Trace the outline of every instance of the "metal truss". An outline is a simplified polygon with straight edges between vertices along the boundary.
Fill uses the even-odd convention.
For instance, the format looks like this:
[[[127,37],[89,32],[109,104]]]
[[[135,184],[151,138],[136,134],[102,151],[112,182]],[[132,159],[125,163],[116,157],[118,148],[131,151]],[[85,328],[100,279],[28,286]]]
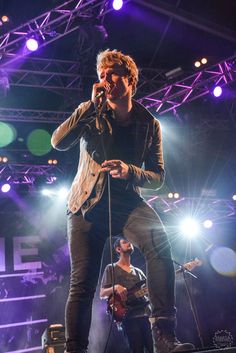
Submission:
[[[236,53],[235,55],[223,61],[198,72],[177,82],[169,84],[158,90],[144,97],[139,100],[142,104],[148,108],[155,108],[159,115],[161,115],[170,111],[174,110],[185,103],[190,102],[210,93],[210,92],[215,85],[219,85],[223,86],[236,80]]]
[[[20,68],[12,68],[8,67],[1,71],[7,75],[9,85],[19,87],[42,88],[50,90],[54,90],[55,92],[60,94],[66,91],[78,91],[82,89],[81,78],[81,74],[79,74],[79,65],[77,61],[60,60],[41,58],[27,58],[27,60],[23,62]]]
[[[61,5],[48,11],[5,34],[0,37],[0,54],[1,60],[0,67],[5,67],[17,60],[30,54],[30,53],[25,47],[25,43],[28,38],[32,36],[36,38],[39,42],[39,49],[73,32],[79,28],[81,24],[90,19],[98,18],[102,19],[105,14],[112,10],[107,7],[108,3],[106,0],[69,0]]]
[[[72,91],[80,91],[83,87],[83,79],[97,80],[97,76],[94,74],[89,75],[87,72],[84,76],[81,72],[81,66],[79,61],[74,61],[44,58],[29,58],[22,63],[20,68],[13,68],[7,67],[1,70],[4,77],[7,77],[9,86],[37,88],[52,90],[56,93],[61,94],[66,92],[70,93]],[[165,70],[161,69],[145,68],[140,68],[139,72],[138,95],[142,96],[151,92],[159,86],[163,86],[166,82]]]
[[[17,109],[9,108],[0,108],[0,120],[3,121],[31,122],[50,123],[60,123],[70,116],[71,112],[50,111],[42,110]]]
[[[158,87],[162,87],[167,82],[167,78],[165,74],[166,70],[162,69],[158,69],[145,67],[143,68],[139,68],[139,79],[137,87],[137,94],[140,98],[148,94],[149,94]]]
[[[59,124],[63,121],[70,116],[72,111],[55,111],[22,109],[14,108],[0,108],[0,120],[3,121],[29,122],[55,124]],[[213,114],[213,117],[203,116],[197,125],[195,129],[196,133],[198,131],[215,130],[228,131],[232,129],[232,127],[236,127],[236,105],[233,101],[229,108],[230,111],[227,118],[224,113]]]
[[[220,198],[202,197],[182,197],[178,199],[171,199],[165,196],[157,195],[153,194],[148,196],[143,195],[148,203],[157,208],[159,212],[167,213],[173,216],[178,216],[183,213],[184,209],[188,210],[191,209],[196,216],[200,218],[203,216],[205,221],[206,214],[208,214],[211,219],[218,222],[222,220],[229,219],[229,220],[236,219],[236,202],[232,200]]]
[[[7,182],[15,184],[22,184],[33,185],[39,177],[44,177],[47,184],[52,184],[56,180],[55,178],[59,175],[64,175],[65,173],[62,169],[55,165],[47,165],[15,163],[9,163],[5,164],[0,164],[0,178],[1,182]]]
[[[172,110],[176,113],[176,109],[185,103],[193,101],[209,93],[214,86],[218,84],[222,86],[232,83],[236,80],[236,55],[232,57],[185,78],[180,81],[165,86],[157,91],[145,96],[138,100],[148,108],[155,108],[160,115]],[[45,59],[34,59],[28,64],[33,66],[31,72],[39,73],[40,68],[47,70],[45,74],[45,80],[35,84],[35,87],[45,87],[57,90],[76,90],[76,85],[79,84],[80,77],[73,72],[76,67],[76,62],[68,61],[55,61],[55,67],[53,61],[49,62]],[[59,123],[71,114],[70,112],[44,111],[39,110],[17,109],[0,108],[0,119],[7,121],[43,122],[50,123]],[[147,69],[140,69],[141,73],[139,87],[145,90],[151,90],[158,84],[164,83],[164,70]],[[236,105],[233,101],[227,108],[229,117],[234,126],[236,125]],[[29,80],[29,85],[34,86],[30,80],[34,78],[27,69],[19,80],[15,85],[27,85],[23,80]],[[207,122],[204,118],[204,124],[210,127],[216,128],[220,123],[214,124],[210,118]],[[63,77],[62,68],[65,68],[65,79],[63,82]],[[37,66],[37,70],[33,68],[35,64]]]

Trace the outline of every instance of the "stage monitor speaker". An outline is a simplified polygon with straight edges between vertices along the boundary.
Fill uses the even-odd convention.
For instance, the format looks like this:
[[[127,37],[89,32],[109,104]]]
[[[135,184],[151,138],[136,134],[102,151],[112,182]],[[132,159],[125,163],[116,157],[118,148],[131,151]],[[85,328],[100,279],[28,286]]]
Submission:
[[[65,328],[60,324],[53,324],[55,325],[50,325],[43,333],[41,340],[42,341],[42,345],[43,353],[64,353],[65,333]]]

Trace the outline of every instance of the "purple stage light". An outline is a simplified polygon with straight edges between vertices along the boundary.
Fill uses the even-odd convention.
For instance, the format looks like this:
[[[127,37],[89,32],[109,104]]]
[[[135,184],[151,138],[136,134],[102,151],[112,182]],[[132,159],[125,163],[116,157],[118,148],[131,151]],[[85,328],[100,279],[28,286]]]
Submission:
[[[46,296],[45,294],[41,294],[41,295],[28,296],[22,297],[8,298],[0,299],[0,303],[5,302],[20,301],[25,300],[38,299],[45,298]]]
[[[22,322],[18,322],[7,324],[0,325],[0,329],[13,327],[26,326],[40,323],[44,323],[48,322],[48,319],[41,319],[39,320],[34,320]]]
[[[35,40],[37,39],[31,38],[27,40],[26,45],[29,51],[36,51],[38,48],[38,42]]]
[[[34,352],[40,350],[41,352],[42,346],[34,346],[36,347],[32,347],[21,349],[16,351],[8,352],[11,353],[23,353]]]
[[[113,8],[116,10],[120,10],[122,8],[123,4],[123,0],[114,0],[113,3]]]
[[[6,183],[2,185],[1,190],[1,191],[5,193],[9,192],[11,188],[10,184]]]
[[[220,86],[216,86],[213,91],[213,95],[216,97],[220,97],[222,93],[222,88]]]

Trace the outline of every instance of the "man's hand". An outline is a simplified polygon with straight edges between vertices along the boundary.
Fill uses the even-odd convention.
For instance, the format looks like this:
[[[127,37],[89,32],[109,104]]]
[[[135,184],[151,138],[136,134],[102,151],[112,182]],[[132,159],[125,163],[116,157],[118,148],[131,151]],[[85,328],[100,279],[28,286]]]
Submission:
[[[91,99],[95,106],[101,106],[106,100],[106,94],[105,96],[106,87],[104,83],[98,82],[100,83],[95,83],[93,86]]]
[[[101,172],[109,172],[109,174],[113,177],[111,178],[123,179],[127,180],[129,177],[129,166],[125,163],[120,160],[107,160],[109,161],[104,161],[102,164]]]
[[[122,286],[117,284],[117,285],[114,286],[115,293],[119,294],[120,297],[122,301],[126,301],[127,299],[127,290],[126,288]]]

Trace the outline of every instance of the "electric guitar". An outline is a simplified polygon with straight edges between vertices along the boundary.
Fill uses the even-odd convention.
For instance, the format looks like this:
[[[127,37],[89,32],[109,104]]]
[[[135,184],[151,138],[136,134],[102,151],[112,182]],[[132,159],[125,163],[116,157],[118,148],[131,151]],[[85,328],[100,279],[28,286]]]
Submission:
[[[127,306],[127,301],[130,300],[137,298],[141,298],[148,294],[148,290],[146,286],[146,281],[145,279],[136,283],[134,286],[127,290],[126,296],[126,300],[124,301],[123,301],[118,293],[113,294],[115,295],[110,295],[107,301],[107,313],[111,314],[115,323],[121,323],[125,317],[126,314],[128,309]]]
[[[125,317],[127,313],[128,309],[127,305],[127,301],[130,300],[137,298],[141,298],[147,295],[148,295],[148,290],[146,286],[146,280],[142,280],[142,281],[137,282],[134,286],[127,290],[126,299],[125,301],[121,299],[120,295],[118,293],[112,294],[111,294],[107,300],[107,313],[109,313],[112,317],[114,322],[118,324],[118,325],[121,324]],[[202,261],[197,258],[195,260],[187,263],[182,266],[191,272],[195,267],[200,266],[202,265]]]

